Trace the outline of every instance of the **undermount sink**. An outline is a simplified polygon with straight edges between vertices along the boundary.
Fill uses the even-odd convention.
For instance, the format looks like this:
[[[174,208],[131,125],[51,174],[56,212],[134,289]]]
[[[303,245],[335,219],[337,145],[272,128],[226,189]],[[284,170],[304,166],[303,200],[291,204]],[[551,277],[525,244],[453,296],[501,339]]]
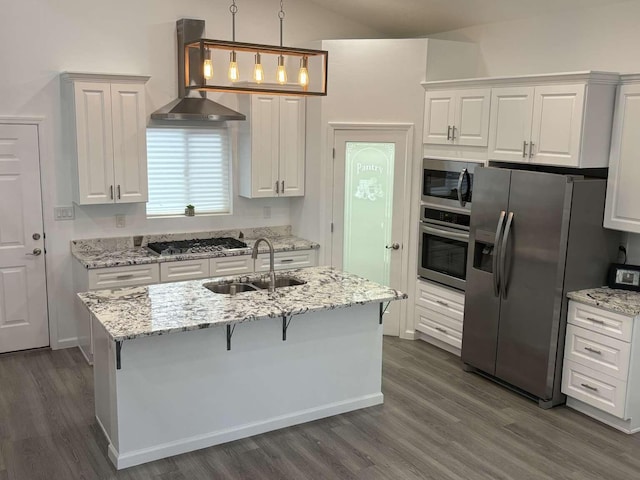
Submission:
[[[269,288],[269,280],[260,279],[250,282],[217,283],[213,282],[204,284],[203,286],[212,292],[218,294],[232,295],[236,293],[251,291],[265,290]],[[276,277],[275,288],[288,287],[302,285],[308,283],[294,277],[286,276],[279,277]]]

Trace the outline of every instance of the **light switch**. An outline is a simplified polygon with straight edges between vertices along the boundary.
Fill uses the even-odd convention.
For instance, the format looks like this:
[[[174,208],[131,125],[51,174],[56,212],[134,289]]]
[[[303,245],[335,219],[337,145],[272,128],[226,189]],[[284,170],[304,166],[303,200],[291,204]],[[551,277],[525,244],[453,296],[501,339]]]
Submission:
[[[72,205],[70,206],[60,206],[54,207],[54,220],[56,221],[71,220],[75,220],[75,215],[74,206]]]

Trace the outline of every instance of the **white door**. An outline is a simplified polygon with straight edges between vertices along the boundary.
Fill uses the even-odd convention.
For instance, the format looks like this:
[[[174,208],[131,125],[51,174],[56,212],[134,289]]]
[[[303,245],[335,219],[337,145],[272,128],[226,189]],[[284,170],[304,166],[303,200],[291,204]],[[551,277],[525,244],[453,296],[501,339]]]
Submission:
[[[541,164],[577,167],[579,165],[580,147],[584,102],[585,84],[579,85],[554,85],[535,87],[535,94],[531,140],[531,162]]]
[[[37,126],[29,125],[0,125],[0,353],[49,346],[49,339],[46,294],[45,268],[38,140]]]
[[[456,91],[428,91],[425,95],[425,110],[423,138],[423,143],[428,144],[451,144],[451,132],[454,125],[455,105]]]
[[[275,186],[278,181],[279,157],[279,140],[280,108],[279,97],[266,95],[251,95],[251,148],[252,194],[253,198],[278,196],[279,188]]]
[[[146,134],[145,91],[144,84],[132,84],[111,84],[111,103],[112,109],[114,170],[115,186],[115,203],[123,203],[146,202],[148,197]]]
[[[280,139],[279,143],[280,157],[279,169],[280,189],[280,195],[289,196],[304,196],[305,166],[306,130],[306,102],[304,97],[280,97]]]
[[[529,163],[529,153],[528,149],[531,133],[534,87],[509,87],[492,89],[488,159],[524,163]]]
[[[337,130],[334,137],[335,155],[334,163],[333,226],[331,262],[333,266],[396,289],[401,290],[405,215],[408,210],[404,197],[406,190],[405,175],[408,150],[407,131],[393,130]],[[402,302],[392,302],[384,318],[384,333],[388,335],[399,335],[400,310]]]
[[[455,104],[456,109],[454,126],[455,130],[452,131],[452,136],[455,144],[469,146],[488,146],[489,117],[490,111],[491,89],[472,89],[458,91]]]

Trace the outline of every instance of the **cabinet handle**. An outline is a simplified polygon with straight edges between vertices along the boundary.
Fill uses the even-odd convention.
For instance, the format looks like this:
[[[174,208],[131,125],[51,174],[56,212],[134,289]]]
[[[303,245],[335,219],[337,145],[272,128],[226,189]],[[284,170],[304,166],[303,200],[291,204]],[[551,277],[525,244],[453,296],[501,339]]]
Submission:
[[[529,148],[529,159],[531,159],[533,155],[534,143],[535,142],[531,142]]]
[[[113,200],[114,198],[113,185],[111,185],[110,188],[110,199]]]
[[[447,141],[451,140],[451,127],[449,124],[447,131]]]
[[[276,194],[279,194],[280,193],[279,186],[279,181],[276,181],[275,184],[275,188]]]
[[[586,389],[596,392],[598,391],[598,388],[597,388],[585,383],[582,383],[581,386]]]
[[[455,126],[452,126],[451,142],[455,140],[455,136],[456,128]]]
[[[591,317],[587,317],[587,320],[589,320],[593,322],[594,323],[601,325],[605,325],[605,322],[602,320],[596,319]]]
[[[134,277],[134,274],[125,274],[121,275],[117,275],[116,278],[118,280],[122,280],[129,279]]]
[[[445,307],[449,307],[449,304],[440,300],[436,300],[436,304],[437,303]]]
[[[528,144],[528,142],[524,141],[523,142],[522,158],[526,158],[526,148]]]
[[[280,263],[290,263],[294,262],[294,259],[290,259],[292,258],[288,259],[284,259],[280,260]]]
[[[585,350],[595,354],[602,355],[602,352],[598,350],[594,349],[590,347],[584,347]]]
[[[281,182],[281,193],[284,194],[285,192],[285,183],[283,179]]]
[[[442,333],[448,334],[447,330],[439,327],[434,327],[435,329],[436,330]]]
[[[121,199],[121,187],[119,184],[117,187],[117,198],[120,199]]]

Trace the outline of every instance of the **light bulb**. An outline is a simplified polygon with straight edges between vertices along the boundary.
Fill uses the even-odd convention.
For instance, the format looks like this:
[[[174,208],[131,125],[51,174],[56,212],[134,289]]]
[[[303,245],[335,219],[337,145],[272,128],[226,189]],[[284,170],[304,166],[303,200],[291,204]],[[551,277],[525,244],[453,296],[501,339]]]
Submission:
[[[236,58],[236,52],[232,51],[230,55],[230,60],[228,72],[228,77],[231,82],[236,82],[239,78],[239,71]]]
[[[254,76],[254,81],[259,84],[263,82],[264,78],[264,73],[263,68],[261,62],[261,58],[260,53],[256,53],[255,57]]]
[[[287,74],[286,69],[284,65],[284,57],[285,56],[281,55],[278,58],[278,65],[276,75],[278,83],[282,85],[287,83]]]
[[[203,66],[203,74],[205,79],[209,80],[213,78],[213,66],[211,58],[211,53],[209,49],[207,49],[207,50]]]
[[[301,60],[301,66],[299,70],[298,77],[298,83],[302,86],[305,91],[307,90],[309,84],[308,63],[308,58],[304,56]]]

